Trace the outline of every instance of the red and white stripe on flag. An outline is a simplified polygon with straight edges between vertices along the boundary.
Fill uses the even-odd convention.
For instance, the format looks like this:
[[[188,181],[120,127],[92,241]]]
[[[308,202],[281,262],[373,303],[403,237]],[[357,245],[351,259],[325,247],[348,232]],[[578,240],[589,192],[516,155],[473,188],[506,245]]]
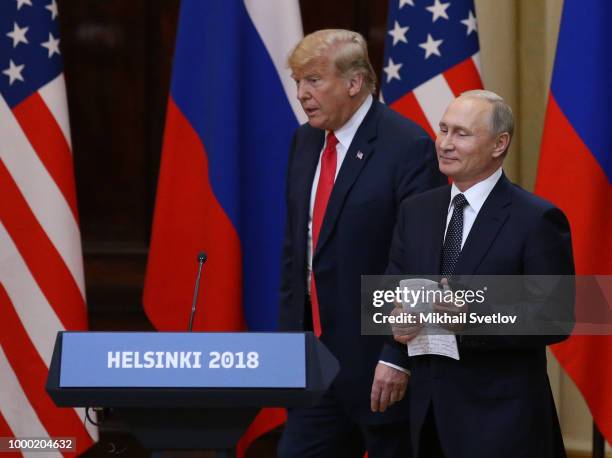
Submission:
[[[75,190],[63,75],[61,75],[11,109],[4,99],[0,98],[0,195],[0,269],[0,371],[2,382],[0,393],[0,436],[25,437],[45,437],[70,436],[76,438],[78,450],[84,450],[93,443],[97,432],[85,430],[83,409],[60,409],[55,406],[45,390],[46,378],[57,330],[85,330],[87,326],[81,246],[76,206]]]
[[[97,437],[97,430],[85,427],[83,409],[57,408],[44,389],[57,331],[84,330],[87,326],[82,255],[62,57],[60,46],[57,1],[35,1],[13,0],[0,2],[0,341],[0,436],[22,438],[75,437],[77,452],[85,451]]]
[[[85,451],[97,438],[97,429],[85,427],[83,409],[57,408],[44,389],[57,331],[65,330],[85,330],[87,325],[81,243],[78,220],[69,127],[63,73],[52,80],[11,108],[4,96],[0,96],[0,217],[0,349],[0,436],[21,438],[36,437],[75,437],[78,452]]]
[[[417,123],[427,131],[431,137],[435,138],[439,123],[446,109],[452,101],[462,93],[469,90],[478,89],[483,87],[481,75],[479,52],[450,69],[435,76],[394,102],[390,104],[392,108]]]
[[[473,0],[455,0],[451,2],[436,2],[435,5],[407,0],[394,0],[389,2],[387,29],[381,86],[381,99],[395,110],[419,124],[433,137],[438,130],[438,124],[450,102],[466,90],[482,89],[479,53],[478,27]]]

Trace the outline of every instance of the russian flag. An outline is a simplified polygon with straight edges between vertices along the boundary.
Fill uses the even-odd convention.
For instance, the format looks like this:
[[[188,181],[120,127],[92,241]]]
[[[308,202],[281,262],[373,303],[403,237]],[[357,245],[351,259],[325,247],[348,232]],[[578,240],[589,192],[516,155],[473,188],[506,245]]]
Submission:
[[[291,138],[304,116],[295,97],[295,85],[285,64],[289,52],[303,36],[298,0],[183,0],[181,5],[155,210],[143,300],[146,314],[158,330],[187,330],[197,265],[197,253],[202,250],[207,253],[194,328],[201,331],[274,330],[277,324],[281,250],[285,222],[284,181]]]
[[[609,131],[612,120],[612,64],[609,47],[612,42],[612,31],[607,21],[612,15],[612,3],[607,0],[565,0],[543,136],[536,188],[536,193],[548,199],[563,209],[570,221],[577,275],[612,274],[612,136]],[[573,336],[565,342],[554,346],[552,351],[583,394],[598,427],[608,441],[612,441],[612,336]]]

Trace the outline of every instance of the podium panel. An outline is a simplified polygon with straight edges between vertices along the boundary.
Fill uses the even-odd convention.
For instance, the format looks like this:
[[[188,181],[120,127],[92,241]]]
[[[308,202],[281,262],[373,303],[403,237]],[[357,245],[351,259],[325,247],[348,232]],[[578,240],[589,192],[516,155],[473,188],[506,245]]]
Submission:
[[[190,333],[186,332],[166,333],[134,332],[113,333],[101,332],[65,332],[63,335],[59,384],[61,388],[113,387],[130,388],[306,388],[306,372],[305,335],[296,333]]]
[[[312,333],[213,333],[109,332],[60,332],[57,337],[46,387],[52,399],[59,407],[100,407],[112,410],[112,415],[120,419],[126,430],[135,436],[145,448],[154,450],[191,449],[229,450],[233,448],[261,407],[305,407],[313,405],[325,392],[339,371],[338,361]]]

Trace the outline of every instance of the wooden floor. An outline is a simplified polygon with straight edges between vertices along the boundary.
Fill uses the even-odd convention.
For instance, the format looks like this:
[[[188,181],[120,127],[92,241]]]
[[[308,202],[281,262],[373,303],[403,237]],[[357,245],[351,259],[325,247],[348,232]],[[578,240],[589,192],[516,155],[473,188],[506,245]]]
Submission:
[[[567,454],[567,458],[592,458],[592,454],[589,452],[585,452],[569,451],[568,449]],[[605,458],[612,458],[612,453],[608,452],[607,454],[606,452]]]
[[[88,458],[108,457],[110,453],[132,458],[147,458],[151,457],[151,453],[141,447],[139,443],[129,435],[125,434],[116,433],[103,435],[98,443],[87,452],[80,456]],[[257,440],[249,450],[245,458],[276,458],[276,445],[280,436],[280,432],[273,432]],[[190,451],[183,452],[175,451],[158,454],[155,458],[215,458],[215,453],[202,451],[198,452]],[[592,458],[591,452],[582,452],[567,450],[567,458]],[[605,458],[612,458],[612,453],[607,453]]]

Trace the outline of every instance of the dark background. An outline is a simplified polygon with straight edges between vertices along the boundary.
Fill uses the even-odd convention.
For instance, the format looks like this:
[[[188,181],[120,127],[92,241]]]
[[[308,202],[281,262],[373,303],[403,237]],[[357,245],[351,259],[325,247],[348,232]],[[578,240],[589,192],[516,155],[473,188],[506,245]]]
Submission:
[[[173,54],[180,0],[58,0],[61,29],[61,44],[64,61],[75,167],[79,213],[84,255],[87,298],[91,328],[97,330],[148,329],[150,325],[142,310],[141,300],[153,212]],[[345,28],[359,31],[369,41],[370,54],[376,71],[380,76],[386,30],[387,1],[382,0],[301,0],[300,5],[305,34],[321,28]]]
[[[180,0],[57,0],[60,13],[61,35],[72,137],[84,262],[90,330],[139,330],[152,328],[143,311],[141,301],[153,212],[173,54]],[[369,42],[370,55],[376,71],[380,76],[386,30],[387,1],[383,0],[301,0],[300,5],[305,35],[320,28],[344,28],[360,31]],[[103,430],[100,443],[86,455],[107,457],[109,450],[123,451],[122,456],[148,456],[132,439],[123,435],[109,422]],[[274,434],[254,445],[250,458],[274,456]],[[185,456],[178,453],[165,456]]]

